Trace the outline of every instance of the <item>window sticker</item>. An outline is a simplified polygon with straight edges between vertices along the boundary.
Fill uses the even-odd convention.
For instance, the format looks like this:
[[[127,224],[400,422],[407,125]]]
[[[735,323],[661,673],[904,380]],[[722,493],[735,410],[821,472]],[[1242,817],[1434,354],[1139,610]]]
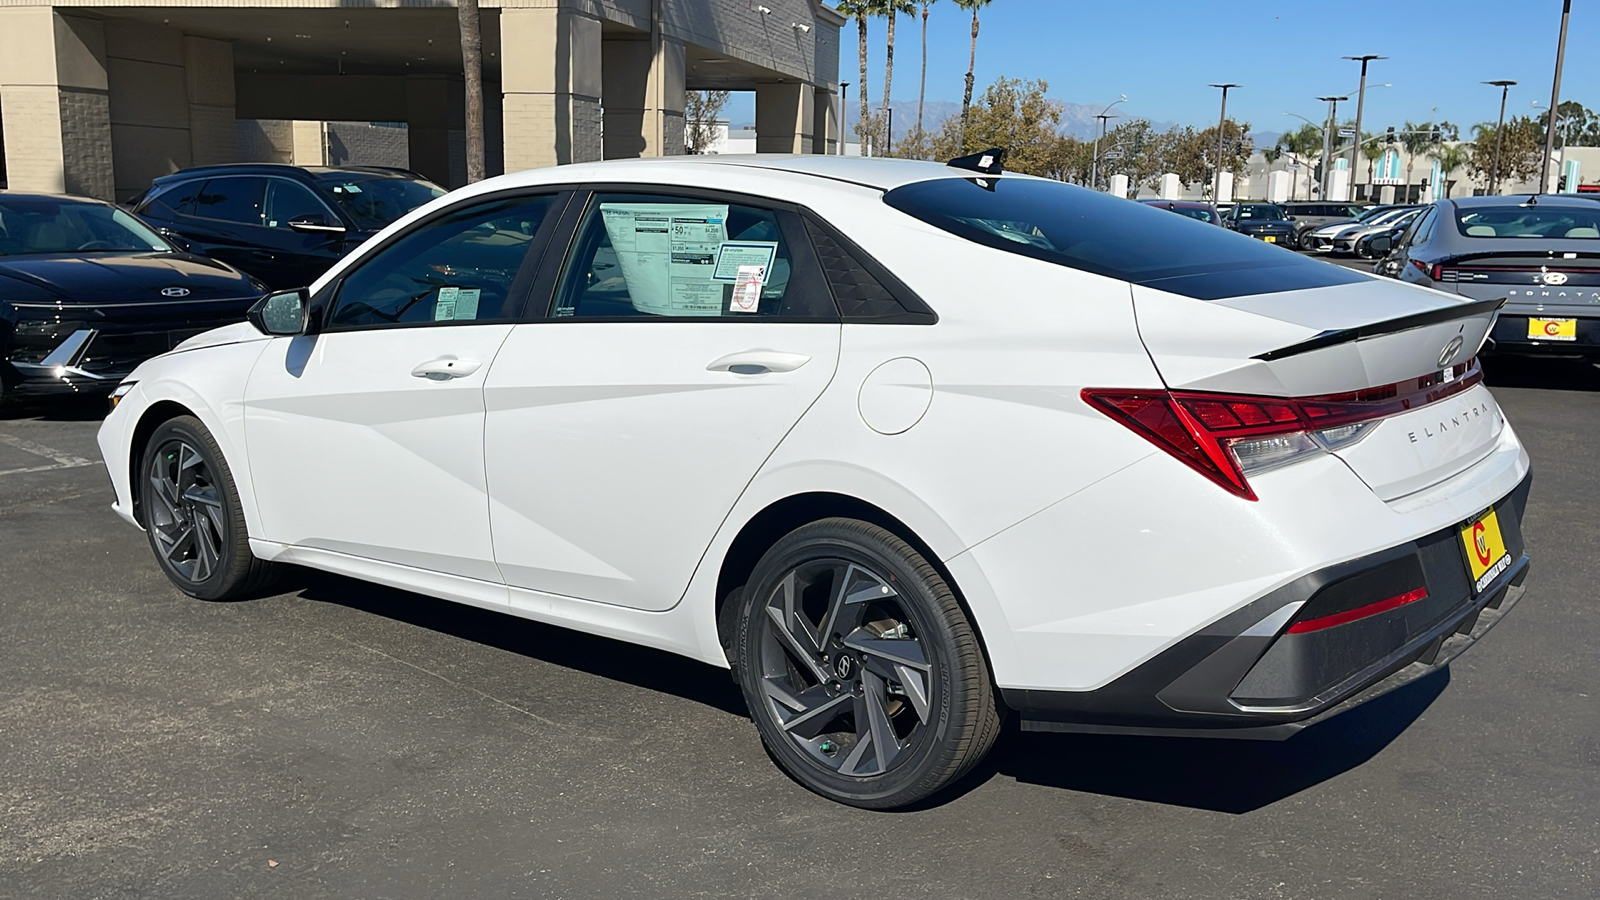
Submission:
[[[451,286],[439,288],[434,310],[434,321],[476,320],[481,289],[463,288]]]
[[[759,311],[759,303],[767,270],[765,266],[753,265],[745,265],[738,268],[729,309],[730,312],[755,313]]]
[[[331,189],[336,193],[341,192],[354,194],[363,193],[357,184],[347,184],[345,185],[336,185]]]
[[[771,269],[778,246],[778,242],[734,241],[727,241],[722,243],[719,249],[713,276],[715,280],[725,282],[736,282],[743,269],[751,266]]]
[[[600,212],[635,310],[648,314],[672,316],[716,316],[722,312],[723,284],[713,279],[719,248],[727,241],[726,222],[729,207],[722,204],[601,203]]]

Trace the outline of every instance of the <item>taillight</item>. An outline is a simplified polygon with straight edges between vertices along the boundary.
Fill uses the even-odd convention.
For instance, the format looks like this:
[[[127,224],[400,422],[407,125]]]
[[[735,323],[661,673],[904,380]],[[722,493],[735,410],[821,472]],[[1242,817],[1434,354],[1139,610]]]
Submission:
[[[1428,265],[1423,261],[1416,259],[1411,259],[1410,263],[1420,272],[1426,276],[1432,277],[1432,274]]]
[[[1477,358],[1449,369],[1406,381],[1344,393],[1300,398],[1281,398],[1179,391],[1083,389],[1082,399],[1233,494],[1248,500],[1257,499],[1246,476],[1350,445],[1360,440],[1378,419],[1424,406],[1465,390],[1483,380]]]
[[[1443,268],[1442,264],[1434,264],[1430,273],[1429,274],[1431,279],[1435,281],[1442,281]]]

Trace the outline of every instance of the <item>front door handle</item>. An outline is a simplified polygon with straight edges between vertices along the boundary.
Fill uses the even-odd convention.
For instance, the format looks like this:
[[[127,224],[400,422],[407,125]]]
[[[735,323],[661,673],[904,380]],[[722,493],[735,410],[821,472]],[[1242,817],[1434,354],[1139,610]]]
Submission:
[[[772,372],[787,372],[796,370],[810,361],[811,357],[803,354],[775,350],[754,349],[726,355],[715,360],[706,366],[708,371],[722,371],[745,375],[766,374]]]
[[[471,375],[481,367],[481,361],[466,359],[459,359],[452,356],[444,356],[417,365],[411,372],[413,376],[436,381],[446,381]]]

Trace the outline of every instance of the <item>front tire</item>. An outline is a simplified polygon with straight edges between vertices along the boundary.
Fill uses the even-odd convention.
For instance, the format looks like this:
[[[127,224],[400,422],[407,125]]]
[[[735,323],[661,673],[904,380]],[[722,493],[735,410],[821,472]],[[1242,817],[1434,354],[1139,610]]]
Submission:
[[[274,574],[271,565],[254,557],[250,550],[244,517],[232,476],[219,446],[204,425],[195,417],[181,415],[157,426],[146,444],[138,472],[141,483],[140,518],[159,566],[181,592],[205,600],[237,600],[260,590]]]
[[[1002,721],[988,669],[975,632],[945,580],[913,547],[886,530],[861,521],[834,518],[805,525],[779,540],[760,560],[743,595],[737,638],[739,681],[752,716],[771,755],[787,774],[818,794],[848,805],[877,809],[899,808],[930,796],[965,774],[990,750]]]

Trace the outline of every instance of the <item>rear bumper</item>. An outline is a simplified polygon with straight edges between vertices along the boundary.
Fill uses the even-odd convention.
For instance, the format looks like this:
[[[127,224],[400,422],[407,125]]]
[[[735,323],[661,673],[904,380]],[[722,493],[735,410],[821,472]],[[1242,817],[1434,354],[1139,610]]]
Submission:
[[[1087,691],[1001,689],[1005,702],[1021,713],[1023,730],[1237,738],[1281,740],[1312,724],[1386,693],[1447,664],[1486,633],[1520,600],[1530,561],[1524,552],[1521,523],[1532,476],[1494,505],[1512,564],[1479,592],[1471,585],[1457,525],[1371,555],[1314,572],[1289,583],[1199,631],[1099,689]],[[1290,634],[1291,624],[1404,591],[1420,578],[1428,589],[1426,599],[1313,633]]]
[[[1501,313],[1490,335],[1492,343],[1485,351],[1498,354],[1556,357],[1576,357],[1600,359],[1600,316],[1580,317],[1551,312],[1544,314],[1550,318],[1575,318],[1576,340],[1535,340],[1529,338],[1529,313],[1507,310]]]

